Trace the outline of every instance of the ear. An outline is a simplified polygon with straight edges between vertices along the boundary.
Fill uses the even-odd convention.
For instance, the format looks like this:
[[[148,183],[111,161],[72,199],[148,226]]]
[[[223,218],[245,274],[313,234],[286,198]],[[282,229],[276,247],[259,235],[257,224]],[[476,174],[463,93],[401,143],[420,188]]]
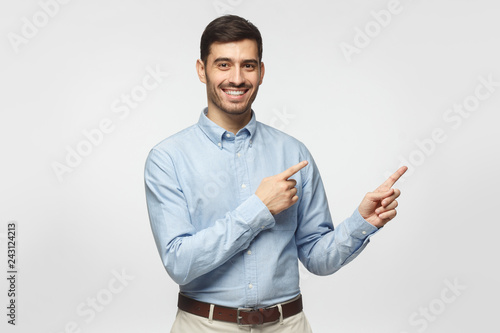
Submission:
[[[261,85],[262,84],[265,72],[265,67],[263,62],[261,62],[260,67],[260,80],[259,85]]]
[[[198,76],[201,82],[206,84],[205,66],[204,65],[203,61],[200,59],[198,59],[196,63],[196,68]]]

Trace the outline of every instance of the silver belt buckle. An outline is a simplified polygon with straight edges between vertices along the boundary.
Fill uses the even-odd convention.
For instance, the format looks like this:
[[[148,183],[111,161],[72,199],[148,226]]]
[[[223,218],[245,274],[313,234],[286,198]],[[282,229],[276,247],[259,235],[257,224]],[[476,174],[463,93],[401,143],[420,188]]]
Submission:
[[[237,308],[237,322],[238,326],[246,327],[254,325],[262,325],[264,321],[264,315],[262,309],[241,308]],[[240,316],[240,312],[245,312],[249,313],[249,317],[247,318],[251,319],[251,323],[244,324],[242,323],[241,322],[242,317]],[[258,321],[254,321],[253,319],[258,319]]]

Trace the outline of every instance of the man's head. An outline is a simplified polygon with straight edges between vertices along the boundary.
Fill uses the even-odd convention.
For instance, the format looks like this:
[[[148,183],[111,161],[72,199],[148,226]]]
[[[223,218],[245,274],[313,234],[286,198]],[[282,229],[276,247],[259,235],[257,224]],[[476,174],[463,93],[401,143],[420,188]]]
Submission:
[[[213,120],[229,119],[230,122],[244,122],[249,120],[251,115],[251,106],[256,97],[259,86],[262,82],[264,74],[264,65],[261,60],[262,56],[262,40],[259,30],[252,24],[239,16],[229,15],[215,19],[207,26],[202,36],[200,47],[201,58],[197,62],[197,71],[201,82],[206,83],[208,104],[208,117]]]
[[[205,63],[210,53],[211,47],[213,43],[224,43],[240,41],[245,39],[254,40],[257,44],[259,64],[261,62],[263,50],[262,38],[260,32],[255,25],[243,18],[235,15],[227,15],[218,18],[209,23],[202,34],[200,45],[200,59]]]

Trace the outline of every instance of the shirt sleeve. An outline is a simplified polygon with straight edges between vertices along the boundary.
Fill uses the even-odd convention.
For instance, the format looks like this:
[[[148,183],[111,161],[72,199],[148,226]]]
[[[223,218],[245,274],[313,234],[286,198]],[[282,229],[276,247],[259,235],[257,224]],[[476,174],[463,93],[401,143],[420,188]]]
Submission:
[[[166,152],[153,149],[148,156],[145,167],[145,177],[146,199],[151,227],[160,256],[168,273],[174,281],[180,285],[186,284],[198,277],[213,270],[229,260],[232,256],[248,247],[251,241],[262,231],[273,227],[275,223],[274,218],[267,208],[255,194],[251,196],[233,211],[229,211],[222,217],[213,222],[210,227],[200,230],[194,228],[188,209],[188,204],[178,180],[174,162]]]
[[[296,233],[296,241],[299,259],[310,272],[319,275],[327,275],[332,274],[357,257],[369,242],[370,238],[378,229],[363,219],[356,208],[352,215],[334,228],[331,218],[327,199],[319,171],[309,151],[303,145],[303,158],[309,161],[310,165],[300,171],[303,178],[302,189],[302,195],[298,203],[298,227]]]

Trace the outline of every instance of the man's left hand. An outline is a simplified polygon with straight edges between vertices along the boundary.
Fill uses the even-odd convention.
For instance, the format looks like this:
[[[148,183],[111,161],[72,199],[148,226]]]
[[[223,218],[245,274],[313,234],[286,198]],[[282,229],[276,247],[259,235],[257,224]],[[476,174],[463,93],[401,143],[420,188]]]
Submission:
[[[396,208],[399,204],[396,200],[400,194],[400,190],[392,188],[395,182],[407,171],[408,167],[404,166],[400,168],[381,185],[374,191],[367,193],[358,208],[360,214],[366,221],[378,228],[382,227],[396,216]]]

